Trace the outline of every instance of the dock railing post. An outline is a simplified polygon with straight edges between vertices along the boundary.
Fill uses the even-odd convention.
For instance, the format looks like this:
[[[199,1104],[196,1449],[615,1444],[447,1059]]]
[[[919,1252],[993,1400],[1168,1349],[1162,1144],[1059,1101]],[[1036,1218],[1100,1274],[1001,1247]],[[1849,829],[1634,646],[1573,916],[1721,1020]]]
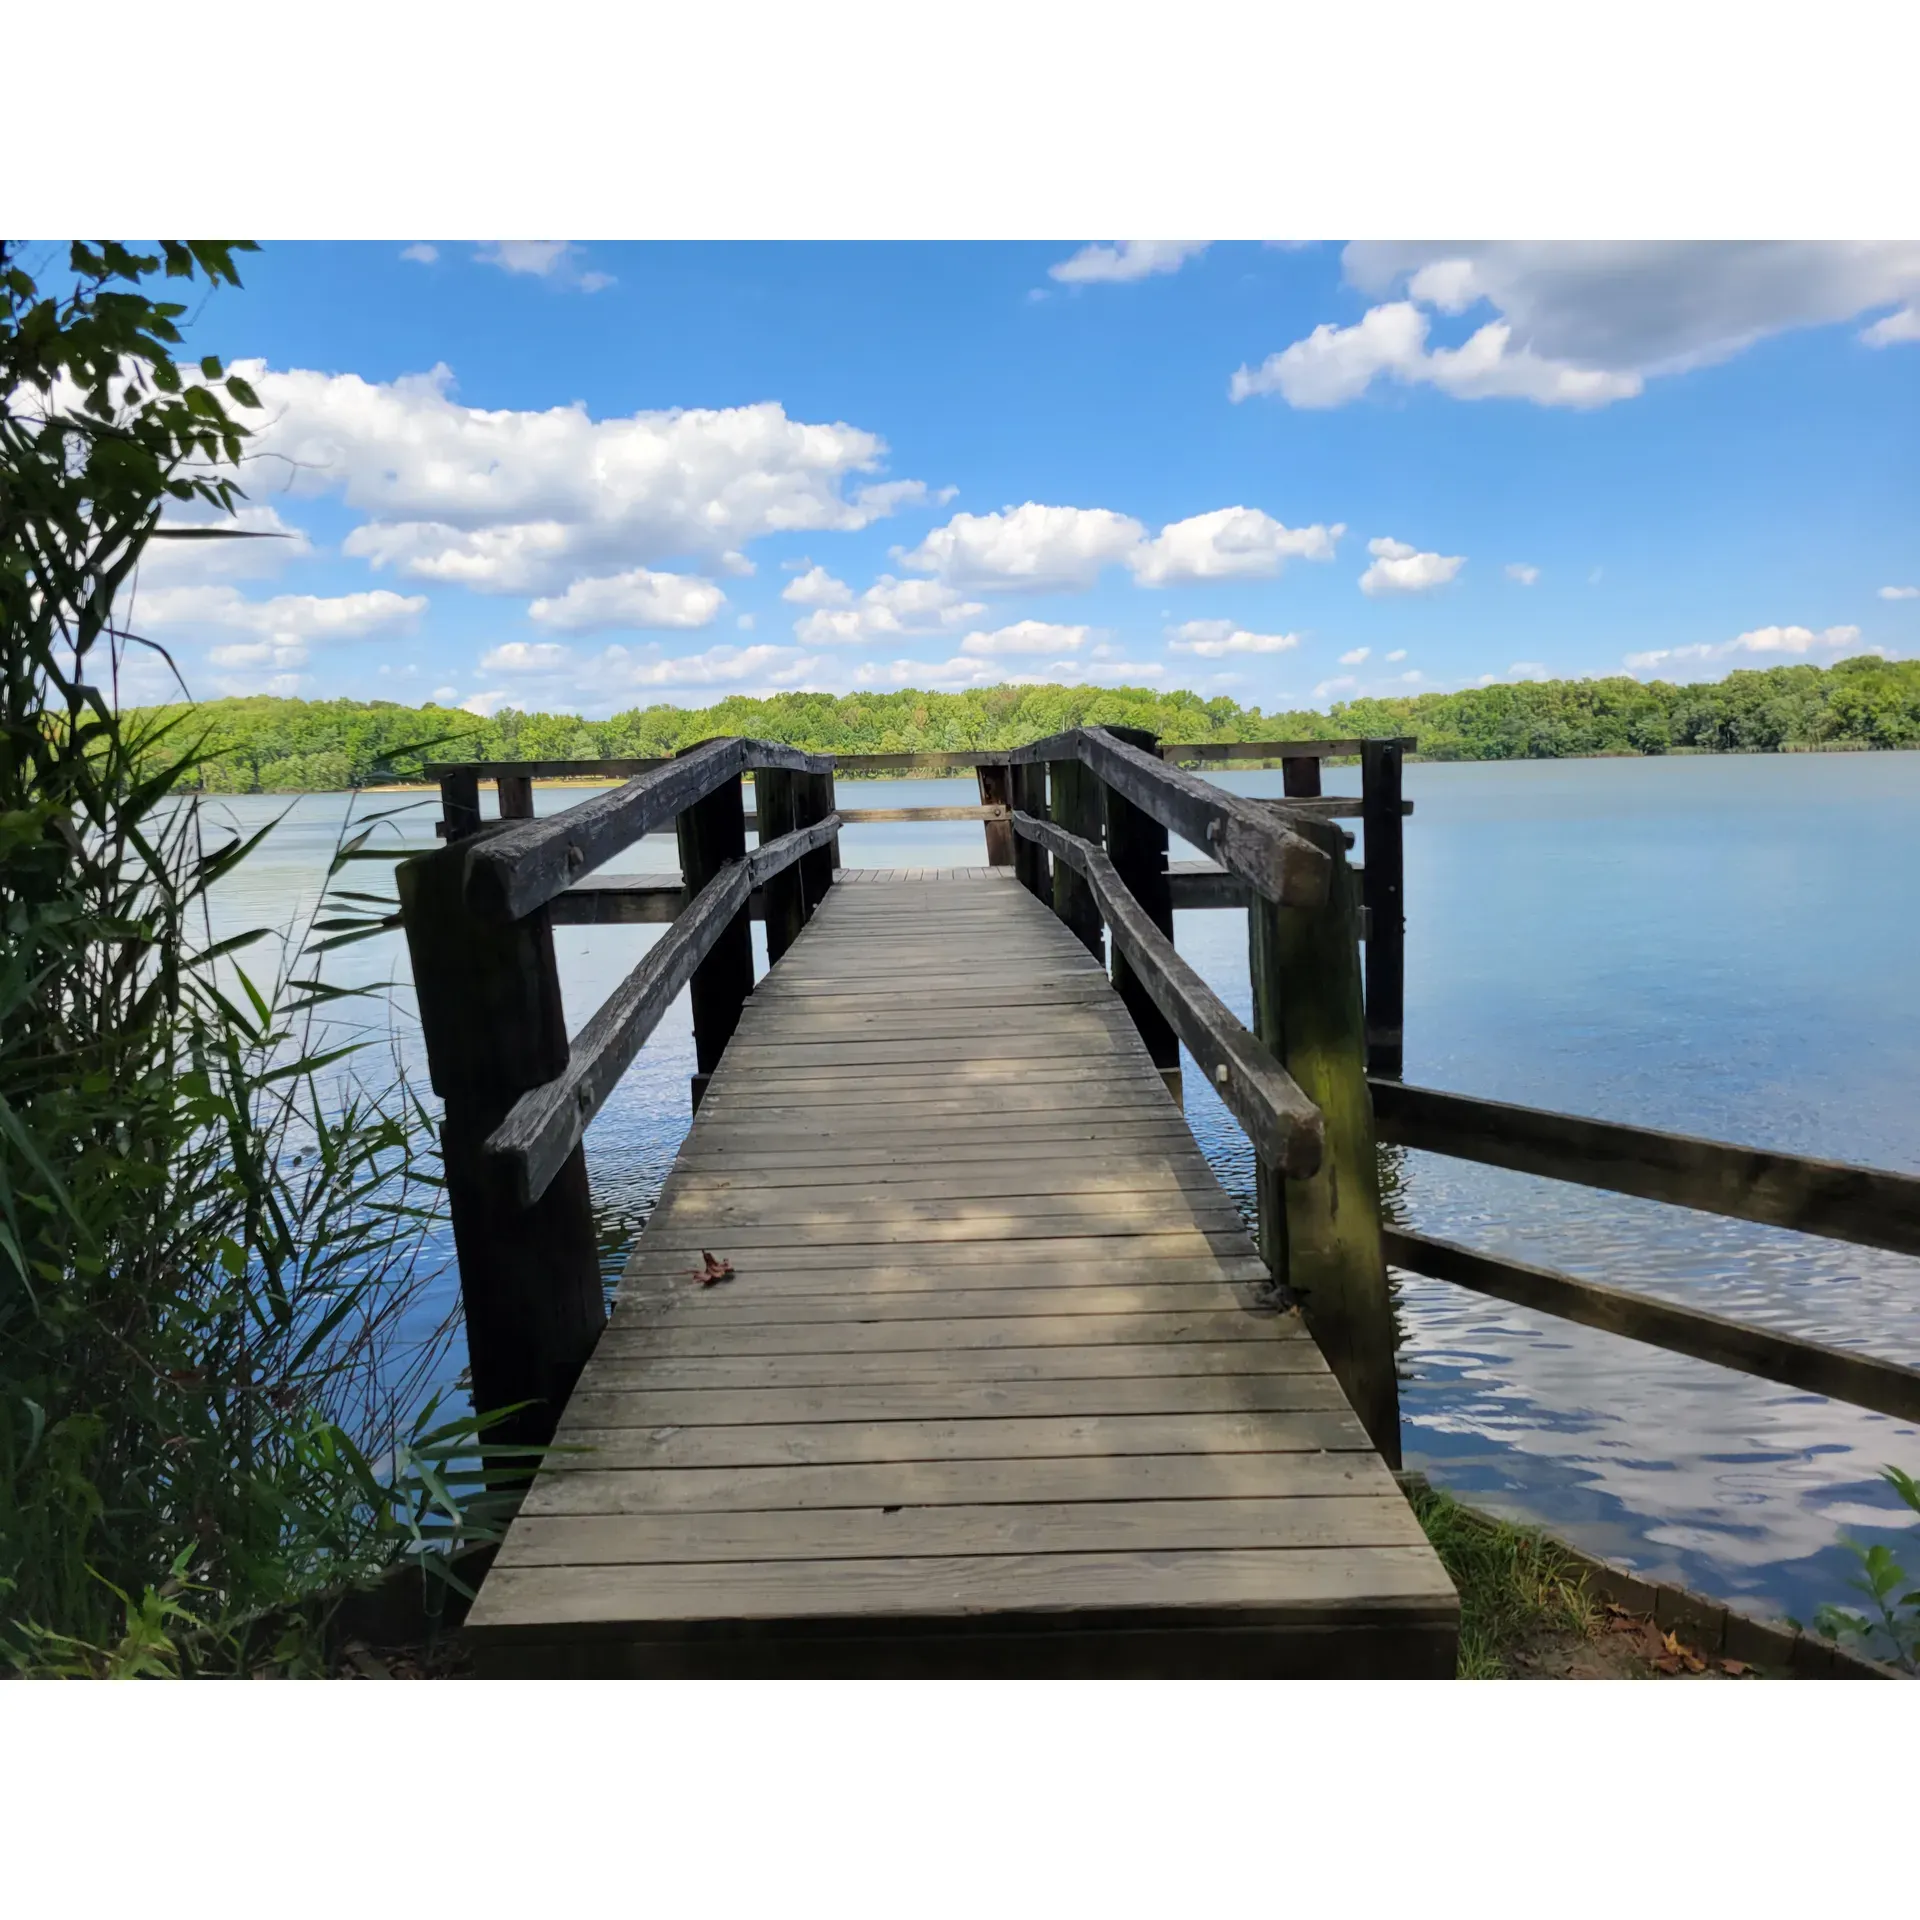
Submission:
[[[437,835],[450,845],[478,831],[482,823],[479,803],[478,776],[472,769],[458,768],[441,775],[439,782],[442,805],[442,817],[436,828]]]
[[[769,878],[763,886],[767,956],[769,967],[778,961],[798,936],[806,921],[803,878],[798,863]],[[798,783],[804,777],[791,771],[759,769],[753,773],[758,842],[763,847],[800,826]]]
[[[535,818],[532,777],[526,774],[499,774],[496,779],[500,819],[530,819]]]
[[[432,1084],[444,1103],[443,1160],[465,1315],[474,1406],[482,1413],[530,1402],[487,1436],[500,1444],[545,1444],[605,1321],[603,1293],[584,1154],[577,1146],[534,1205],[521,1206],[510,1169],[483,1155],[483,1144],[522,1094],[557,1077],[567,1067],[569,1049],[547,909],[505,925],[478,917],[466,907],[465,882],[474,836],[400,864],[397,879]]]
[[[1322,760],[1318,755],[1282,756],[1283,792],[1287,798],[1316,798],[1322,795]]]
[[[1016,866],[1015,837],[1010,820],[1004,819],[983,822],[988,865],[992,867]],[[981,806],[1010,806],[1011,768],[1005,765],[979,765],[976,770]]]
[[[690,1096],[696,1111],[753,986],[751,903],[747,901],[693,972],[689,986],[697,1061]],[[685,898],[691,902],[729,861],[745,858],[744,800],[739,779],[733,777],[677,816],[676,823]]]
[[[809,919],[831,889],[834,875],[840,864],[840,849],[837,834],[827,845],[803,856],[799,864],[805,915]],[[797,826],[811,825],[835,811],[836,803],[834,773],[796,774]]]
[[[1174,922],[1168,863],[1169,832],[1165,825],[1101,782],[1108,854],[1120,879],[1157,929],[1173,940]],[[1172,1025],[1140,981],[1116,942],[1112,958],[1112,980],[1138,1031],[1152,1061],[1177,1104],[1182,1099],[1180,1042]],[[1159,738],[1149,730],[1116,726],[1107,729],[1117,738],[1157,756]]]
[[[1010,769],[1012,804],[1016,809],[1036,818],[1047,818],[1047,771],[1044,762],[1016,764]],[[1048,854],[1036,842],[1016,837],[1014,845],[1014,865],[1016,878],[1043,902],[1052,898]]]
[[[1402,792],[1403,747],[1398,740],[1370,740],[1362,743],[1364,859],[1363,889],[1369,920],[1365,965],[1365,995],[1369,1070],[1380,1075],[1399,1078],[1403,1070],[1405,947]]]
[[[1376,1448],[1397,1469],[1400,1453],[1394,1326],[1382,1247],[1378,1158],[1367,1071],[1356,892],[1341,831],[1330,822],[1294,821],[1293,829],[1319,846],[1332,863],[1328,899],[1320,909],[1280,907],[1255,893],[1248,908],[1255,1032],[1323,1115],[1325,1133],[1322,1165],[1311,1178],[1290,1179],[1262,1163],[1257,1169],[1260,1250],[1274,1276],[1297,1296],[1309,1327]]]
[[[1104,817],[1099,780],[1078,758],[1048,761],[1050,819],[1066,831],[1098,846],[1104,841]],[[1090,885],[1064,861],[1054,862],[1052,904],[1057,915],[1103,965],[1106,961],[1103,922]]]

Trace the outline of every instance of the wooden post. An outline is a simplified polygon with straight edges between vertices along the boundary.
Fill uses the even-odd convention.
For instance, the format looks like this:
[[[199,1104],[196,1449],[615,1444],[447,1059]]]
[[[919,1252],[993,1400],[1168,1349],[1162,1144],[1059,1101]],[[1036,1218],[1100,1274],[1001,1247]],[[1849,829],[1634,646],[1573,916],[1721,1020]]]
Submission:
[[[1255,1032],[1324,1116],[1325,1144],[1321,1169],[1309,1179],[1286,1179],[1264,1164],[1256,1169],[1261,1251],[1273,1275],[1297,1296],[1308,1325],[1376,1448],[1397,1469],[1400,1459],[1394,1323],[1382,1249],[1378,1157],[1368,1086],[1355,888],[1339,828],[1325,821],[1298,826],[1333,862],[1328,900],[1321,909],[1281,908],[1255,894],[1248,904]]]
[[[1014,831],[1009,820],[983,822],[988,864],[992,867],[1008,867],[1016,864]],[[981,805],[1012,805],[1010,797],[1012,769],[1004,765],[995,766],[983,765],[976,768]]]
[[[1156,928],[1172,941],[1174,925],[1168,862],[1169,831],[1161,822],[1103,783],[1107,850],[1120,879]],[[1133,1019],[1150,1056],[1176,1102],[1182,1101],[1180,1044],[1175,1030],[1135,973],[1116,941],[1112,957],[1113,983]],[[1158,753],[1158,737],[1148,730],[1125,727],[1108,728],[1117,737],[1148,752]]]
[[[436,832],[449,845],[478,831],[482,823],[478,792],[478,777],[471,769],[458,769],[441,776],[440,783],[443,813]]]
[[[778,961],[798,936],[806,920],[802,875],[798,862],[764,882],[766,941],[769,967]],[[802,776],[789,771],[757,769],[754,774],[758,842],[763,847],[799,827],[797,783]]]
[[[1099,846],[1104,833],[1104,811],[1101,800],[1101,783],[1078,758],[1048,762],[1051,820],[1064,830]],[[1053,870],[1053,905],[1056,913],[1104,965],[1105,951],[1102,919],[1088,883],[1063,861],[1056,861]]]
[[[827,895],[840,864],[838,835],[826,845],[802,857],[799,866],[806,916],[810,917]],[[821,774],[802,774],[795,776],[796,786],[797,824],[804,826],[825,818],[836,806],[834,775],[829,771]]]
[[[522,1094],[557,1077],[567,1065],[569,1050],[547,909],[505,925],[475,917],[465,906],[466,870],[476,841],[468,840],[402,863],[396,873],[432,1084],[444,1102],[443,1159],[464,1306],[474,1406],[481,1413],[530,1401],[486,1437],[504,1444],[545,1444],[597,1338],[605,1317],[597,1242],[583,1151],[577,1147],[533,1207],[519,1206],[510,1169],[483,1157],[482,1145]]]
[[[1403,748],[1397,741],[1371,740],[1362,743],[1364,856],[1363,891],[1369,919],[1365,966],[1365,990],[1369,1071],[1395,1079],[1402,1074],[1405,970],[1402,786]]]
[[[535,817],[531,776],[526,774],[502,774],[495,778],[499,802],[499,815],[501,819],[531,819]]]
[[[1012,806],[1036,818],[1047,818],[1047,770],[1043,762],[1014,765],[1010,770]],[[1037,843],[1016,836],[1014,843],[1014,863],[1016,878],[1041,900],[1051,901],[1051,884],[1048,855]]]
[[[1320,797],[1322,793],[1322,762],[1319,756],[1291,756],[1282,758],[1283,792],[1287,798],[1309,798]]]
[[[690,985],[696,1056],[691,1095],[696,1112],[708,1081],[736,1027],[742,1007],[754,984],[750,902],[746,902],[693,974]],[[728,861],[745,858],[744,806],[740,780],[734,777],[676,817],[685,899],[692,900]]]

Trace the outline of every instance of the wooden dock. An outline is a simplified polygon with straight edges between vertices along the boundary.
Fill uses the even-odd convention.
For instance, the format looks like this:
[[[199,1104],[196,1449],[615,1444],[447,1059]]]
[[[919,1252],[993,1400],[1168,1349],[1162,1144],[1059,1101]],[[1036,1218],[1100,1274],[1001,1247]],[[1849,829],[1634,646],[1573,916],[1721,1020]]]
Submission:
[[[1406,1503],[1295,1309],[1279,1305],[1247,1227],[1209,1169],[1112,983],[1082,941],[1004,869],[845,872],[746,1003],[556,1435],[562,1448],[532,1486],[467,1624],[486,1672],[564,1675],[1447,1675],[1453,1666],[1458,1601]],[[707,1253],[731,1264],[730,1279],[700,1283]]]
[[[562,1675],[1438,1675],[1452,1672],[1458,1602],[1395,1487],[1401,1442],[1392,1266],[1906,1422],[1920,1421],[1920,1368],[1429,1236],[1382,1214],[1383,1142],[1919,1257],[1920,1177],[1402,1084],[1404,739],[1180,746],[1131,729],[1092,725],[1019,747],[935,756],[978,769],[980,806],[866,812],[981,822],[986,869],[844,868],[834,771],[884,771],[907,756],[829,756],[727,735],[662,761],[561,763],[629,777],[558,814],[535,817],[532,762],[442,766],[442,848],[407,852],[396,874],[441,1134],[474,1407],[489,1419],[490,1473],[519,1491],[515,1449],[549,1448],[467,1622],[486,1671]],[[607,1320],[584,1136],[650,1033],[684,990],[692,1006],[695,1119]],[[584,1024],[564,1017],[555,927],[671,921]],[[1253,1149],[1256,1231],[1251,1234],[1203,1161],[1176,1097],[1183,1066],[1204,1076]],[[1176,948],[1180,906],[1245,913],[1253,1021],[1243,1024]],[[1282,797],[1239,794],[1176,764],[1224,757],[1279,760]],[[606,871],[637,840],[674,832],[677,879]],[[1323,759],[1360,758],[1360,802],[1321,794]],[[764,921],[769,972],[757,982],[753,920]],[[1356,809],[1366,837],[1364,869],[1347,860]],[[500,820],[482,820],[480,780],[498,786]],[[1173,836],[1207,857],[1170,864]]]

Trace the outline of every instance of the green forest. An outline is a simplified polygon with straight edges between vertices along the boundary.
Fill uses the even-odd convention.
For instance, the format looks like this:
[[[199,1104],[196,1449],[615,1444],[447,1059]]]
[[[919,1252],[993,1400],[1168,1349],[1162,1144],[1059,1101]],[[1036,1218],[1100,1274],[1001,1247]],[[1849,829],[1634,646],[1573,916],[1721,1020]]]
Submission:
[[[373,702],[246,698],[146,711],[206,729],[205,787],[215,791],[319,791],[418,778],[426,762],[453,759],[580,759],[663,755],[702,739],[730,733],[777,740],[820,752],[887,753],[1011,747],[1081,724],[1121,724],[1151,729],[1165,741],[1193,743],[1412,735],[1425,759],[1487,760],[1638,753],[1920,748],[1920,663],[1861,656],[1824,668],[1802,665],[1732,673],[1722,680],[1689,685],[1616,678],[1532,682],[1337,704],[1329,711],[1266,711],[1186,692],[1048,685],[840,696],[799,692],[761,700],[735,696],[700,710],[659,704],[601,719],[510,710],[485,718],[455,709]]]

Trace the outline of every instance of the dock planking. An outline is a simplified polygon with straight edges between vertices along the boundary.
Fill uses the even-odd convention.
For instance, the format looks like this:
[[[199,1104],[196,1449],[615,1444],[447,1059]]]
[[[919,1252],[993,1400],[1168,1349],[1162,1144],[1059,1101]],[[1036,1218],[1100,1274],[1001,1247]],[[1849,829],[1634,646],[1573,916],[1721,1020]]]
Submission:
[[[556,1436],[560,1446],[530,1490],[467,1623],[485,1669],[560,1675],[1448,1674],[1458,1626],[1455,1593],[1297,1313],[1276,1307],[1254,1247],[1095,959],[1005,869],[847,872],[744,1007]],[[694,1278],[706,1251],[732,1262],[733,1278],[709,1289]]]

